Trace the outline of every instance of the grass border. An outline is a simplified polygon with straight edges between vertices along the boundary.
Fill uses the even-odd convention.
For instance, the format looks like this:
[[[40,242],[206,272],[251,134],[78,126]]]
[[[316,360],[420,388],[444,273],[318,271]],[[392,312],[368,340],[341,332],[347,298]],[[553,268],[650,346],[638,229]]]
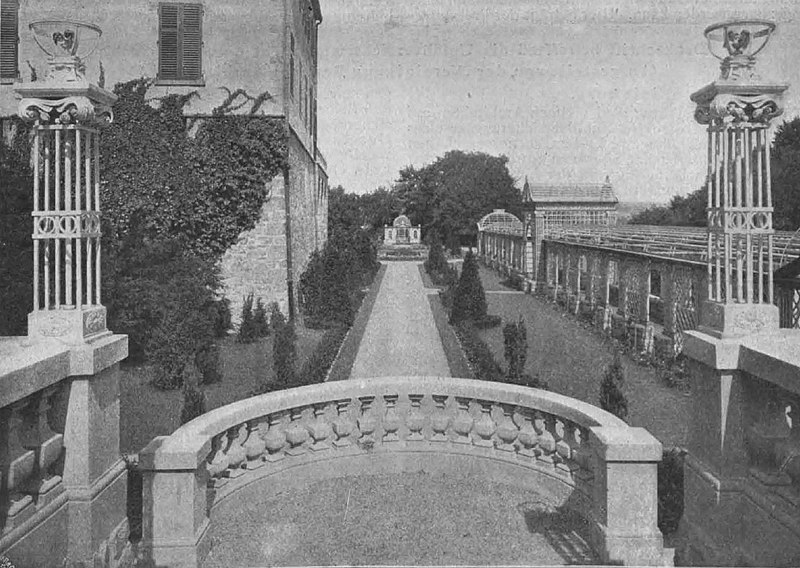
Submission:
[[[349,379],[361,341],[363,337],[384,276],[388,265],[382,262],[367,294],[364,298],[353,323],[343,341],[336,357],[324,381],[336,381]]]
[[[441,289],[441,286],[436,286],[433,282],[430,276],[424,268],[424,263],[418,264],[418,268],[424,287],[430,289]]]
[[[428,300],[446,357],[451,376],[459,378],[474,378],[474,374],[469,364],[468,360],[459,340],[453,328],[449,323],[447,314],[437,294],[428,294]]]

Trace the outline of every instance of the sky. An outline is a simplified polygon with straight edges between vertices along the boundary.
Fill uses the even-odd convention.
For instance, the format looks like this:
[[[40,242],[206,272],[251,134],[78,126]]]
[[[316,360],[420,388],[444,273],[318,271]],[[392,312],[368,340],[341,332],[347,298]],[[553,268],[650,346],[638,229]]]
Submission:
[[[763,76],[790,84],[783,119],[800,116],[800,0],[719,1],[655,0],[392,0],[321,0],[323,19],[320,29],[318,106],[319,146],[327,161],[330,184],[359,194],[390,186],[404,166],[422,167],[452,149],[507,155],[510,169],[520,188],[526,176],[532,181],[557,183],[598,182],[609,176],[621,201],[667,202],[671,196],[694,191],[702,185],[706,168],[706,132],[694,119],[690,95],[719,76],[719,62],[708,52],[703,30],[710,24],[735,17],[764,18],[779,25],[767,48],[760,54],[758,68]]]

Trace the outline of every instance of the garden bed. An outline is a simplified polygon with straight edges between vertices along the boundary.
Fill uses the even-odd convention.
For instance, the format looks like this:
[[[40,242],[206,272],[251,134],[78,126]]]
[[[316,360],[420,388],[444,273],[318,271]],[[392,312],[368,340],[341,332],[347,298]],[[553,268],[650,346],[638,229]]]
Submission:
[[[349,379],[356,356],[374,305],[380,289],[383,278],[387,269],[387,265],[382,263],[366,295],[363,299],[354,321],[343,341],[338,354],[328,374],[327,381],[345,380]]]

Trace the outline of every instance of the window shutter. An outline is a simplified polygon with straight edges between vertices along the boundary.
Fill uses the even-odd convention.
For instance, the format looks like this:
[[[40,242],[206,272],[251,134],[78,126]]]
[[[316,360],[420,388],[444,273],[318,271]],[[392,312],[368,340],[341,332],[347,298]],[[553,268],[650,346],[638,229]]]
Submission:
[[[0,79],[5,79],[16,80],[18,77],[18,4],[16,0],[0,0]]]
[[[178,59],[179,49],[179,6],[175,4],[161,4],[159,7],[159,70],[158,75],[160,79],[179,79],[179,63]]]
[[[181,78],[189,80],[200,80],[202,77],[202,9],[201,5],[195,4],[182,4],[181,35],[182,44],[181,55]]]

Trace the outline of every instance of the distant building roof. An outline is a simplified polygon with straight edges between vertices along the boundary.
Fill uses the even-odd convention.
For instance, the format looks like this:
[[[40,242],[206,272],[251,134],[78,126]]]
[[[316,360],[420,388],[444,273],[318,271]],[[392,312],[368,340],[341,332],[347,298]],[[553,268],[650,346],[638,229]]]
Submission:
[[[618,200],[608,177],[604,183],[590,183],[562,184],[540,183],[531,184],[526,180],[523,190],[523,202],[530,203],[588,203],[617,204]]]
[[[411,225],[410,221],[408,217],[404,215],[400,215],[394,219],[393,224],[394,227],[410,227]]]

